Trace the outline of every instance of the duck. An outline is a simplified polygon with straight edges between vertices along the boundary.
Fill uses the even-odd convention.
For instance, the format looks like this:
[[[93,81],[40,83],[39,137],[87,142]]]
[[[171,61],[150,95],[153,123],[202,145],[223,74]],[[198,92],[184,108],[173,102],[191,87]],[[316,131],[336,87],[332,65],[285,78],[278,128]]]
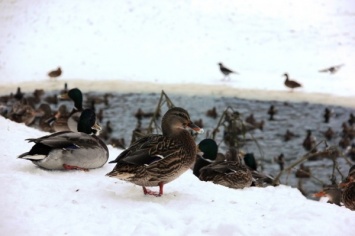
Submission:
[[[314,194],[313,193],[313,197],[319,198],[323,197],[327,197],[328,199],[327,203],[335,204],[339,206],[341,206],[342,198],[342,192],[337,185],[331,184],[333,185],[325,185],[322,190]]]
[[[233,73],[238,74],[239,74],[239,73],[227,68],[228,67],[225,67],[222,63],[218,63],[221,73],[224,74],[225,77],[221,80],[225,80],[227,77],[230,81],[230,79],[229,75]]]
[[[332,128],[330,127],[328,127],[328,129],[326,131],[322,132],[324,136],[328,141],[332,140],[333,137],[335,133],[334,132]]]
[[[42,115],[39,120],[39,127],[42,131],[49,132],[53,132],[53,126],[51,126],[50,122],[49,122],[52,117],[52,112],[51,108],[48,103],[43,103],[39,106],[38,110],[42,113]]]
[[[57,132],[64,131],[68,131],[71,129],[69,129],[67,121],[69,117],[69,113],[66,105],[64,104],[62,104],[51,118],[50,118],[46,121],[52,126],[54,131]]]
[[[252,174],[249,168],[241,162],[241,156],[239,151],[235,148],[230,148],[226,153],[225,157],[226,159],[222,161],[213,161],[217,154],[216,150],[215,145],[207,145],[203,142],[198,145],[198,149],[204,154],[200,158],[206,162],[196,162],[194,169],[195,175],[197,174],[199,179],[202,181],[210,182],[227,187],[237,189],[242,189],[246,187],[250,187],[252,183],[253,179]],[[212,143],[213,142],[207,139],[208,143]],[[207,165],[204,164],[210,161],[211,163]],[[205,166],[200,165],[201,163]]]
[[[277,110],[274,105],[271,105],[268,110],[267,114],[269,115],[269,120],[272,121],[274,120],[274,115],[277,114]]]
[[[197,151],[196,144],[190,132],[202,133],[204,130],[197,126],[191,121],[189,113],[184,109],[180,107],[171,107],[164,115],[161,122],[162,134],[150,134],[143,137],[134,142],[126,149],[114,160],[109,162],[116,164],[112,171],[106,174],[106,176],[117,178],[121,180],[129,182],[142,187],[144,195],[162,196],[164,185],[176,179],[182,174],[191,168],[195,161]],[[152,191],[146,187],[159,186],[159,192]]]
[[[198,179],[200,174],[200,169],[214,162],[215,161],[218,154],[218,146],[214,139],[206,138],[199,142],[200,143],[196,146],[198,147],[198,152],[196,157],[196,161],[193,168],[193,173]]]
[[[25,139],[36,144],[28,151],[18,156],[18,158],[32,161],[36,165],[44,169],[51,170],[81,170],[88,171],[89,169],[100,168],[108,161],[109,151],[105,143],[94,134],[101,128],[96,122],[96,117],[94,112],[90,109],[87,109],[82,112],[78,123],[77,132],[67,131],[58,132],[38,138]]]
[[[62,74],[62,70],[61,67],[59,67],[55,70],[53,70],[48,73],[48,76],[51,78],[49,79],[54,79],[58,77]]]
[[[329,108],[325,108],[324,111],[323,117],[324,119],[324,123],[329,123],[330,118],[332,114],[332,112]]]
[[[340,183],[339,187],[343,190],[342,197],[342,201],[345,207],[353,211],[355,211],[355,165],[352,165],[352,166],[349,170],[348,176]]]
[[[274,184],[274,177],[271,176],[261,172],[256,169],[258,169],[258,165],[254,155],[253,153],[245,153],[243,157],[244,162],[247,167],[249,168],[252,173],[253,180],[251,186],[262,187],[264,187],[274,185],[279,185],[279,181]]]
[[[298,178],[310,178],[311,176],[311,171],[309,167],[304,166],[303,162],[302,164],[301,162],[299,169],[297,169],[297,171],[295,173],[295,177]]]
[[[245,123],[246,121],[245,126],[246,130],[248,131],[256,129],[263,130],[264,122],[263,120],[259,122],[258,123],[254,117],[254,114],[252,113],[247,117],[245,119]]]
[[[324,69],[319,70],[319,72],[323,73],[327,73],[329,72],[330,74],[334,74],[340,70],[340,68],[345,64],[341,64],[339,65],[331,66]]]
[[[218,117],[218,113],[217,112],[216,107],[214,107],[212,108],[208,110],[207,109],[206,116],[216,119]]]
[[[77,124],[80,116],[83,109],[83,98],[81,90],[77,88],[72,88],[74,89],[70,89],[66,95],[63,95],[63,97],[68,97],[74,102],[74,106],[67,120],[68,129],[72,131],[77,131]]]
[[[295,88],[302,87],[302,85],[298,82],[294,80],[290,80],[289,77],[288,73],[284,73],[283,75],[285,78],[284,85],[289,88],[291,89],[291,93]]]
[[[287,129],[285,134],[283,136],[285,142],[289,141],[295,137],[297,136],[293,133],[293,132],[288,129]]]
[[[307,132],[307,134],[304,140],[303,139],[303,144],[302,144],[305,150],[308,151],[312,151],[313,153],[317,151],[316,142],[316,138],[312,135],[312,131],[308,129]]]
[[[23,97],[24,99],[24,94],[21,90],[21,87],[17,87],[17,91],[16,92],[13,96],[15,99],[20,101],[20,99],[21,101]]]

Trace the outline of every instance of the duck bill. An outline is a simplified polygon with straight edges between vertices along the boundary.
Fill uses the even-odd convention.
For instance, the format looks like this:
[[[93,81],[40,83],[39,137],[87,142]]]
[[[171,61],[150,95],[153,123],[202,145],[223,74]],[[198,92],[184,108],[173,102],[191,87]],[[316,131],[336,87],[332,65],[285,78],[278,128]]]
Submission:
[[[58,98],[62,100],[68,100],[69,98],[68,93],[64,93],[59,95],[58,94]]]
[[[188,124],[188,127],[195,131],[196,132],[200,134],[204,132],[204,130],[193,123],[192,122]]]
[[[101,131],[102,129],[100,125],[96,122],[95,123],[91,128],[97,131]]]
[[[326,196],[326,193],[323,191],[319,191],[321,192],[315,193],[314,192],[313,196],[319,198]]]

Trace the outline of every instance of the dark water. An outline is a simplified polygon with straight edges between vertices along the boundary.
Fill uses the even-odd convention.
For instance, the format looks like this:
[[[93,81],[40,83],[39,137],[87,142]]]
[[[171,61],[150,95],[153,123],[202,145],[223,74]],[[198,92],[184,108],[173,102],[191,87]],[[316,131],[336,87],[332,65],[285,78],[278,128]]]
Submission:
[[[342,107],[317,104],[270,101],[247,100],[234,97],[194,96],[168,94],[174,105],[185,108],[189,113],[192,120],[202,119],[205,133],[197,137],[196,143],[202,139],[216,127],[220,117],[225,109],[229,107],[240,113],[243,120],[252,113],[257,121],[265,121],[263,130],[256,129],[246,134],[246,138],[253,137],[256,141],[249,141],[241,148],[245,152],[253,152],[259,163],[259,168],[263,168],[263,172],[276,176],[280,171],[280,166],[273,160],[282,153],[285,155],[285,168],[307,153],[302,144],[308,129],[312,131],[318,142],[325,139],[323,133],[330,127],[334,130],[335,134],[332,140],[327,141],[329,145],[333,145],[344,151],[338,145],[342,132],[342,123],[347,121],[351,113],[355,113],[355,109]],[[107,105],[100,103],[95,104],[96,112],[103,108],[103,119],[100,125],[105,126],[106,121],[110,120],[113,130],[111,137],[116,138],[124,138],[126,145],[131,144],[132,132],[137,126],[136,112],[140,108],[145,112],[153,112],[156,108],[161,94],[149,93],[110,93]],[[312,174],[315,178],[311,178],[302,180],[302,186],[308,197],[313,193],[320,190],[323,184],[316,179],[320,180],[325,184],[330,184],[329,178],[332,173],[333,162],[327,158],[314,161],[305,161],[305,166],[310,167]],[[297,187],[298,180],[295,176],[295,168],[289,173],[281,176],[281,183]],[[90,100],[104,98],[104,93],[84,93],[84,108],[90,106]],[[216,135],[216,140],[220,145],[220,152],[225,152],[227,147],[223,141],[223,127]],[[345,176],[350,166],[341,156],[337,161],[341,171]],[[277,110],[274,121],[269,121],[268,108],[273,104]],[[333,111],[329,123],[325,123],[323,116],[326,107]],[[62,104],[67,104],[68,110],[72,109],[73,105],[72,101],[60,101],[58,105],[52,105],[52,109],[56,109]],[[294,133],[295,137],[289,141],[285,142],[283,137],[287,129]],[[207,117],[206,112],[215,106],[218,114],[217,118]],[[143,128],[148,126],[151,118],[143,118],[142,123]],[[324,149],[324,143],[319,145],[318,149]],[[337,174],[337,181],[341,181],[341,176]],[[162,115],[167,109],[166,104],[162,111]],[[49,94],[59,93],[54,91]]]
[[[312,131],[318,142],[325,139],[323,133],[330,127],[334,130],[335,134],[332,140],[327,141],[328,145],[333,145],[344,151],[338,145],[342,132],[342,123],[347,121],[351,113],[355,113],[354,109],[337,106],[327,106],[319,104],[249,100],[232,97],[192,96],[167,94],[175,106],[180,106],[189,111],[192,121],[202,119],[205,133],[197,137],[196,143],[202,139],[216,127],[220,117],[227,107],[239,112],[243,120],[252,113],[257,121],[265,120],[263,130],[256,129],[247,134],[246,138],[254,137],[256,141],[249,141],[241,149],[246,152],[253,152],[264,172],[276,176],[281,169],[274,159],[282,153],[284,154],[286,167],[307,153],[302,144],[308,129]],[[106,120],[110,120],[114,130],[112,136],[125,139],[128,146],[132,136],[132,130],[137,126],[137,120],[134,115],[140,107],[145,112],[153,112],[156,108],[161,94],[127,94],[113,93],[108,106],[97,104],[96,109],[104,108],[104,118],[102,124],[105,124]],[[328,159],[322,159],[315,161],[306,161],[305,166],[310,167],[313,177],[302,181],[304,190],[308,196],[321,188],[322,184],[317,179],[326,184],[330,183],[329,177],[332,173],[333,162]],[[296,169],[291,171],[288,175],[284,174],[281,178],[281,183],[293,186],[298,186],[298,179],[294,177]],[[220,151],[225,152],[227,147],[223,141],[223,127],[215,138],[220,145]],[[346,175],[350,165],[342,158],[337,158],[341,172]],[[274,117],[275,121],[270,121],[267,112],[271,104],[279,111]],[[325,108],[331,109],[332,113],[329,123],[325,123],[323,116]],[[207,116],[206,112],[215,106],[218,114],[216,119]],[[284,135],[288,129],[294,133],[295,137],[289,141],[284,142]],[[150,117],[142,120],[143,128],[149,125]],[[94,93],[86,93],[87,97],[101,96],[104,94]],[[325,143],[319,145],[318,150],[325,148]],[[162,115],[167,110],[166,104],[162,109]],[[337,180],[341,181],[341,176],[337,175]]]

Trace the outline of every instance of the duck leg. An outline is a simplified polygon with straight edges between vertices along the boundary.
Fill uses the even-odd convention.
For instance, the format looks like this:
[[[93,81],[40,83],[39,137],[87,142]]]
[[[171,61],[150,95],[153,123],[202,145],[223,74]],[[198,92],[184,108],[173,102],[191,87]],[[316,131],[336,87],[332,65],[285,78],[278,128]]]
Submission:
[[[64,169],[67,170],[81,170],[86,172],[89,171],[87,168],[83,168],[75,166],[67,165],[68,164],[63,164]]]
[[[148,189],[144,186],[143,187],[143,191],[145,195],[152,195],[158,197],[162,196],[163,194],[163,187],[164,183],[162,182],[161,182],[158,184],[159,188],[159,192],[155,192]]]

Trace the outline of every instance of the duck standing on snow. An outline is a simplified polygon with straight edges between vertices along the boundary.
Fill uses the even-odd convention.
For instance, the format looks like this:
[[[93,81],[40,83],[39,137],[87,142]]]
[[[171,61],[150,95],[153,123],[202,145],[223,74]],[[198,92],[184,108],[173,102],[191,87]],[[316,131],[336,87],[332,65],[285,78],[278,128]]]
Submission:
[[[289,88],[290,88],[292,93],[293,89],[300,87],[302,87],[302,86],[299,82],[292,80],[289,79],[289,75],[286,73],[283,74],[283,75],[285,78],[284,85]]]
[[[115,160],[109,163],[117,163],[113,170],[106,175],[136,184],[143,187],[144,194],[159,196],[163,195],[163,186],[177,178],[191,167],[195,161],[196,153],[196,144],[189,130],[195,131],[201,134],[204,130],[193,124],[187,111],[182,108],[176,107],[168,110],[162,118],[162,135],[154,134],[143,137],[135,142],[118,156]],[[157,193],[147,189],[146,186],[159,186],[159,192]]]
[[[67,170],[74,169],[85,170],[102,167],[107,162],[109,155],[108,149],[105,143],[95,135],[96,130],[100,129],[96,122],[96,117],[94,111],[87,109],[82,112],[77,127],[78,132],[64,131],[45,136],[35,139],[26,139],[30,142],[34,142],[35,144],[29,152],[21,154],[18,158],[30,160],[36,165],[46,169],[55,170]]]

